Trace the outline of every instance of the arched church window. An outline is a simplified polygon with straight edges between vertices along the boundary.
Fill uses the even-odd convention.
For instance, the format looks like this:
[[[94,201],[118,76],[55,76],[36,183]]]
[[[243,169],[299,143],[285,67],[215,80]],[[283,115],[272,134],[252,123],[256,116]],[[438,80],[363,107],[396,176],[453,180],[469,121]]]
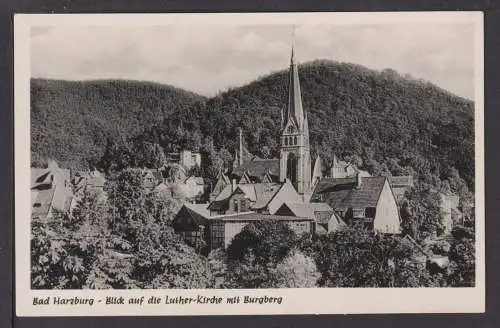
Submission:
[[[288,137],[287,139],[285,136],[284,141],[285,146],[289,145],[288,144]]]
[[[294,145],[297,145],[297,136],[294,136]]]

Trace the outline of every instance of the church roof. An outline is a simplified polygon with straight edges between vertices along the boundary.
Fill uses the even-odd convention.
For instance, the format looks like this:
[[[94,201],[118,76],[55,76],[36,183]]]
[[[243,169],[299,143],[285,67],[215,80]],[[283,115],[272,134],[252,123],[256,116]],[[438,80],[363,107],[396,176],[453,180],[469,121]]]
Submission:
[[[312,202],[321,199],[335,209],[342,208],[359,208],[376,207],[383,187],[387,177],[362,177],[360,186],[358,187],[356,178],[345,178],[341,179],[331,178],[322,179],[317,185],[313,192],[311,199]],[[324,197],[319,197],[320,194]]]
[[[280,163],[278,159],[259,159],[257,158],[245,163],[237,168],[233,169],[232,174],[240,178],[245,172],[251,177],[257,177],[259,182],[261,181],[268,172],[275,176],[279,176]]]

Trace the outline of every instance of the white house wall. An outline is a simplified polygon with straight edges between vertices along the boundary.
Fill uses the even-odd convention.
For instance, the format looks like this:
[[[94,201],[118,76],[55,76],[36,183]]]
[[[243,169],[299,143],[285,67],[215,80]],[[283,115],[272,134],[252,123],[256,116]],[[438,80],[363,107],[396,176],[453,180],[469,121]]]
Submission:
[[[400,233],[400,222],[397,204],[388,182],[386,179],[381,194],[378,201],[376,209],[376,213],[374,221],[374,230],[385,233]]]

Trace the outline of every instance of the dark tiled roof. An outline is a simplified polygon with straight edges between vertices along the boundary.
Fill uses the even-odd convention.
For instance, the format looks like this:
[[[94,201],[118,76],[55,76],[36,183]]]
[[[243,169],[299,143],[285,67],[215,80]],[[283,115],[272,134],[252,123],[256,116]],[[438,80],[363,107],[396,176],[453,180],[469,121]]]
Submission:
[[[238,184],[234,192],[232,190],[232,185],[227,185],[211,204],[207,207],[211,210],[226,210],[229,206],[229,198],[236,192],[240,192],[244,193],[246,198],[253,202],[252,207],[256,209],[264,208],[271,201],[274,196],[280,189],[282,185],[274,183],[252,183],[250,184]]]
[[[357,188],[356,179],[347,178],[343,179],[324,179],[319,182],[316,187],[310,201],[317,202],[321,199],[335,209],[342,208],[356,208],[360,209],[370,207],[376,207],[379,197],[385,182],[386,177],[362,177],[360,188]]]
[[[173,222],[173,228],[177,231],[181,230],[184,231],[191,230],[195,230],[201,225],[206,225],[208,221],[206,220],[209,216],[209,212],[206,208],[206,204],[193,204],[191,205],[185,204],[179,211],[175,216]]]
[[[254,159],[254,160],[247,162],[240,166],[234,169],[233,170],[232,174],[236,176],[241,177],[245,171],[252,177],[256,177],[262,180],[264,176],[265,176],[267,172],[271,172],[271,174],[275,176],[279,175],[280,165],[279,159]]]

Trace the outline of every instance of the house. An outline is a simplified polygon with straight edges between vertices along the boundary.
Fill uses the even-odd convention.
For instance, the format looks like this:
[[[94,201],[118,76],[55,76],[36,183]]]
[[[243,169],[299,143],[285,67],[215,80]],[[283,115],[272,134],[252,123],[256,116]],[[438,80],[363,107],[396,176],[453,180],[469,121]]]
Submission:
[[[31,168],[31,201],[32,217],[37,217],[45,219],[51,217],[55,211],[67,212],[73,208],[76,202],[72,190],[72,186],[70,180],[70,170],[60,168],[55,161],[49,161],[48,168]]]
[[[204,179],[201,177],[190,176],[180,184],[179,185],[181,191],[187,199],[195,199],[200,197],[204,195],[205,190],[205,186]]]
[[[212,215],[206,204],[185,204],[174,218],[172,225],[175,231],[181,235],[190,245],[196,245],[203,244],[207,247],[206,251],[208,252],[215,249],[227,247],[235,236],[249,223],[264,220],[273,220],[285,222],[295,233],[314,233],[314,220],[309,218],[304,218],[292,216],[273,215],[254,212],[254,211],[237,212],[230,214]]]
[[[273,221],[280,221],[286,223],[292,231],[298,234],[314,232],[314,220],[310,218],[304,218],[292,216],[288,216],[272,215],[253,212],[245,212],[247,213],[241,213],[215,216],[209,217],[208,245],[211,250],[219,248],[227,248],[235,236],[242,231],[247,224],[257,221],[262,221],[266,220]]]
[[[227,185],[231,184],[231,181],[227,174],[221,169],[220,168],[217,176],[215,185],[211,188],[210,195],[210,201],[214,200],[224,189]]]
[[[239,184],[257,183],[270,182],[279,182],[279,169],[280,163],[279,159],[263,159],[255,157],[249,161],[244,163],[240,166],[233,169],[229,177],[232,179],[236,179]]]
[[[389,183],[398,202],[404,197],[405,193],[411,189],[414,185],[413,178],[413,176],[409,175],[406,175],[402,176],[389,176],[388,179]]]
[[[301,217],[310,218],[314,219],[315,225],[314,231],[318,234],[325,234],[339,230],[346,225],[330,206],[326,203],[314,203],[292,202],[286,202],[274,213],[278,215]]]
[[[311,202],[325,202],[332,207],[342,220],[348,224],[353,225],[360,225],[368,229],[372,229],[379,232],[396,234],[400,232],[400,217],[395,197],[388,181],[387,177],[363,177],[359,175],[355,178],[324,178],[317,183],[315,188],[311,197]]]
[[[334,155],[332,165],[330,169],[330,178],[349,178],[356,177],[358,174],[362,177],[367,177],[371,176],[369,172],[360,169],[355,165],[351,163],[344,161],[338,159],[336,155]]]
[[[104,174],[96,170],[91,171],[76,171],[73,175],[71,182],[73,187],[73,191],[76,196],[82,196],[86,190],[104,191],[104,187],[106,180]]]
[[[167,160],[168,164],[179,164],[188,169],[188,171],[193,168],[201,166],[201,153],[185,149],[178,152],[171,153],[167,154]]]
[[[249,211],[254,211],[262,213],[274,214],[279,207],[286,201],[301,201],[300,195],[298,194],[289,180],[287,180],[283,183],[260,183],[238,184],[234,179],[231,184],[226,186],[222,191],[210,204],[208,208],[212,215],[221,215]]]

